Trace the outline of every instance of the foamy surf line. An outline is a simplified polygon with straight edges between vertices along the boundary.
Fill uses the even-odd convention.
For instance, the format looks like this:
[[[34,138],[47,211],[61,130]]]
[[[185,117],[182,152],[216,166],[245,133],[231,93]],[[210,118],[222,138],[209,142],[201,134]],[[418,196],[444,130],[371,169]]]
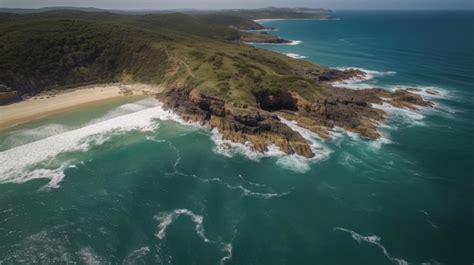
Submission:
[[[318,135],[308,130],[298,126],[296,122],[287,120],[282,117],[279,117],[281,122],[289,127],[294,131],[300,134],[310,145],[311,150],[315,154],[313,158],[308,158],[295,154],[289,155],[282,151],[275,145],[271,145],[267,147],[267,151],[262,153],[255,150],[253,146],[250,142],[241,143],[237,143],[224,139],[217,129],[213,129],[211,132],[211,139],[216,144],[214,151],[219,154],[229,157],[239,154],[251,160],[258,161],[263,158],[276,158],[276,164],[281,167],[297,173],[304,173],[310,170],[310,166],[312,163],[327,159],[332,152],[332,151],[321,143],[321,140]]]
[[[277,193],[258,192],[250,190],[246,188],[241,184],[237,185],[232,185],[223,181],[219,178],[202,178],[194,174],[187,174],[179,171],[178,167],[181,162],[182,157],[179,149],[174,146],[171,142],[164,140],[157,140],[151,137],[145,137],[152,141],[162,143],[167,142],[176,154],[176,159],[173,166],[175,174],[180,175],[185,177],[189,177],[205,183],[217,183],[223,185],[229,189],[239,191],[243,196],[247,196],[266,199],[285,196],[289,194],[289,192]],[[238,178],[248,185],[259,188],[264,187],[266,185],[256,183],[249,181],[244,178],[239,173]]]
[[[206,243],[210,244],[214,244],[220,246],[221,250],[225,255],[220,259],[219,264],[224,264],[232,259],[232,250],[233,248],[231,243],[223,243],[219,241],[209,239],[205,233],[203,221],[204,221],[204,217],[188,209],[177,209],[170,212],[163,212],[159,214],[154,216],[153,219],[159,222],[158,227],[158,232],[154,235],[160,240],[164,240],[166,236],[166,232],[167,228],[171,225],[178,219],[182,216],[188,216],[195,225],[195,231],[198,236]]]
[[[385,257],[391,261],[393,263],[399,265],[408,265],[408,263],[406,260],[399,258],[392,257],[384,246],[380,243],[381,239],[379,236],[375,235],[367,236],[363,236],[351,230],[339,227],[335,227],[333,231],[340,231],[345,232],[350,234],[353,239],[357,241],[358,244],[361,244],[363,242],[375,245],[376,246],[381,249]]]
[[[360,77],[356,77],[349,79],[341,81],[333,82],[332,84],[337,87],[352,89],[365,89],[372,88],[375,86],[372,84],[363,83],[366,81],[368,81],[378,77],[388,76],[392,76],[397,73],[393,71],[377,71],[356,67],[339,67],[334,69],[343,71],[350,70],[358,70],[364,72],[366,76]]]
[[[303,43],[303,41],[297,40],[290,40],[290,42],[286,43],[274,43],[256,42],[245,42],[246,44],[253,45],[262,45],[269,46],[267,45],[278,46],[291,46],[298,45],[302,43]]]
[[[252,21],[259,23],[262,22],[269,22],[276,21],[287,20],[284,18],[275,18],[271,19],[256,19]]]
[[[71,165],[75,161],[55,161],[56,157],[61,154],[75,152],[87,152],[92,146],[101,145],[113,136],[127,133],[133,131],[147,132],[156,130],[158,127],[156,120],[170,120],[181,121],[179,117],[172,112],[163,110],[161,103],[155,101],[154,107],[150,107],[124,115],[116,116],[111,111],[110,115],[115,117],[108,119],[98,119],[96,123],[89,124],[83,127],[53,135],[46,138],[35,141],[11,148],[0,153],[0,183],[21,183],[36,179],[43,178],[51,180],[44,188],[57,188],[64,177],[64,169]]]
[[[263,28],[261,29],[246,30],[242,30],[242,31],[247,32],[265,32],[278,31],[278,29],[274,28]]]
[[[298,59],[304,59],[308,57],[306,56],[304,56],[299,54],[293,53],[283,53],[287,56],[291,58]]]
[[[338,67],[333,69],[344,71],[349,70],[359,70],[365,73],[365,77],[357,77],[341,81],[333,82],[332,84],[337,87],[347,88],[352,89],[368,89],[376,87],[384,89],[391,91],[402,89],[408,89],[412,93],[417,94],[426,98],[444,98],[448,97],[448,91],[442,88],[434,86],[408,85],[382,85],[382,86],[363,82],[368,81],[378,78],[388,76],[393,76],[398,73],[394,71],[378,71],[357,67]]]
[[[74,129],[62,128],[58,129],[56,124],[50,128],[46,125],[38,137],[46,137],[24,143],[4,151],[0,152],[0,183],[23,183],[35,179],[49,179],[49,183],[42,188],[57,188],[64,177],[64,169],[74,167],[75,160],[62,161],[57,157],[62,154],[79,152],[80,153],[87,152],[91,147],[101,145],[114,136],[128,133],[132,131],[150,132],[156,130],[159,125],[158,120],[171,120],[181,124],[202,127],[196,124],[182,120],[178,115],[171,111],[164,110],[161,103],[155,100],[144,100],[136,104],[132,103],[123,105],[111,111],[102,117],[94,120],[82,127]],[[311,160],[295,155],[289,156],[274,146],[269,146],[268,151],[264,153],[260,153],[254,150],[252,145],[248,143],[242,144],[224,140],[217,130],[213,130],[210,135],[216,146],[214,151],[229,157],[239,153],[250,159],[255,160],[265,157],[274,157],[278,158],[276,163],[281,166],[297,172],[306,172],[309,168],[308,162],[321,159],[327,156],[327,152],[319,153],[313,141],[312,147],[317,155]]]

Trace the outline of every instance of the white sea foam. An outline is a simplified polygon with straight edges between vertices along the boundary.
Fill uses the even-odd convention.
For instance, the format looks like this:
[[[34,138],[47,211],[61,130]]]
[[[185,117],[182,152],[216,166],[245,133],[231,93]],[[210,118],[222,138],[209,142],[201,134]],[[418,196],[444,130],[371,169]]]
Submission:
[[[244,186],[240,185],[235,186],[227,183],[218,178],[201,178],[196,175],[192,174],[187,174],[183,173],[178,170],[178,166],[182,158],[178,149],[170,142],[169,143],[171,148],[174,149],[177,157],[174,164],[174,173],[184,176],[193,178],[203,182],[215,182],[223,185],[230,189],[240,191],[245,196],[250,196],[264,198],[266,199],[274,197],[281,197],[290,193],[266,193],[254,192],[245,188]],[[244,152],[240,154],[246,154],[253,158],[258,159],[258,157],[264,156],[266,154],[261,154],[255,151],[253,151],[248,147],[235,143],[229,141],[229,144],[234,145],[234,149],[228,149],[233,147],[227,147],[222,154],[228,156],[232,156],[232,154],[242,152]],[[240,175],[238,175],[241,180],[250,185],[257,187],[262,187],[266,185],[251,182],[245,179]],[[216,143],[216,148],[223,143]],[[221,151],[216,150],[217,153]]]
[[[197,214],[187,209],[176,209],[171,212],[167,212],[161,213],[153,217],[156,221],[160,222],[158,226],[158,232],[155,236],[160,240],[163,240],[166,236],[166,229],[175,221],[181,216],[188,216],[195,225],[195,230],[197,235],[206,243],[217,245],[222,249],[220,250],[226,254],[220,259],[219,264],[223,265],[227,262],[232,259],[232,253],[233,247],[231,242],[227,243],[217,240],[211,240],[206,237],[203,224],[204,219],[203,216]],[[149,247],[138,249],[140,256],[145,256],[149,251]],[[135,251],[130,254],[133,254],[138,251]]]
[[[91,247],[84,247],[78,252],[79,256],[83,262],[84,264],[91,265],[98,265],[103,264],[103,261],[101,261],[100,257],[93,251]]]
[[[351,69],[358,70],[365,72],[367,74],[363,77],[357,77],[341,81],[333,82],[333,85],[337,87],[347,88],[352,89],[364,89],[373,88],[374,86],[375,85],[365,83],[363,82],[379,77],[391,75],[395,75],[396,73],[397,72],[389,71],[377,71],[354,67],[343,67],[339,68],[335,68],[342,71]]]
[[[426,218],[426,222],[430,224],[431,227],[435,229],[439,229],[439,227],[431,220],[431,216],[429,215],[427,211],[423,210],[418,211],[424,214]]]
[[[291,40],[291,42],[286,45],[298,45],[302,43],[303,43],[303,41],[297,40]]]
[[[361,160],[355,156],[347,152],[343,152],[340,157],[339,160],[339,164],[340,164],[347,167],[354,168],[358,164],[364,163]]]
[[[265,32],[278,31],[278,29],[274,28],[264,28],[262,29],[247,30],[243,30],[243,31],[248,32]]]
[[[287,55],[289,57],[296,59],[304,59],[308,57],[306,56],[305,56],[295,53],[285,53],[285,55]]]
[[[232,253],[233,247],[231,243],[229,243],[224,246],[223,251],[227,254],[223,257],[222,257],[219,263],[220,265],[224,265],[227,262],[232,259]]]
[[[275,193],[269,193],[255,192],[250,190],[246,188],[241,185],[238,185],[234,186],[227,183],[221,181],[226,187],[230,189],[237,190],[241,191],[244,196],[255,197],[259,198],[268,199],[278,197],[282,197],[287,195],[291,192]]]
[[[177,209],[169,213],[163,213],[155,216],[154,219],[160,222],[158,227],[159,231],[155,236],[161,240],[166,236],[166,228],[170,225],[182,215],[190,217],[192,222],[195,223],[195,230],[198,236],[202,238],[204,242],[208,243],[209,242],[213,242],[205,236],[203,224],[203,216],[197,214],[187,209]]]
[[[279,156],[286,154],[280,150],[274,145],[268,146],[268,151],[263,153],[255,151],[253,144],[249,142],[241,143],[237,143],[229,140],[223,139],[223,135],[215,128],[211,132],[211,139],[215,144],[214,152],[215,152],[228,157],[231,157],[236,154],[240,154],[246,157],[251,160],[258,161],[262,158],[266,157]]]
[[[266,187],[266,185],[253,182],[246,179],[242,176],[243,175],[238,174],[238,177],[244,182],[252,186],[257,187]]]
[[[236,190],[240,192],[243,196],[254,197],[258,198],[267,199],[286,196],[287,195],[291,193],[289,192],[276,193],[272,192],[270,193],[262,192],[258,192],[250,190],[246,188],[242,185],[232,185],[228,183],[225,182],[219,178],[200,178],[199,176],[192,174],[193,175],[186,174],[179,172],[176,173],[187,177],[191,177],[199,181],[204,182],[212,182],[220,184],[231,190]]]
[[[450,98],[449,91],[445,89],[439,87],[431,86],[409,85],[376,85],[364,82],[380,77],[397,75],[397,73],[393,71],[377,71],[356,67],[341,67],[336,69],[343,71],[353,69],[362,71],[367,74],[363,77],[357,77],[346,80],[338,81],[333,83],[334,86],[352,89],[368,89],[376,87],[392,91],[403,89],[411,89],[410,92],[421,96],[424,98],[429,98],[433,99],[440,98]]]
[[[341,148],[341,143],[348,138],[355,142],[363,143],[367,143],[369,148],[378,150],[384,145],[393,143],[387,130],[389,129],[393,129],[395,128],[384,123],[379,123],[378,126],[384,130],[378,130],[380,137],[377,139],[368,141],[363,139],[357,134],[343,129],[344,128],[336,127],[332,128],[329,132],[331,137],[333,141],[335,141],[337,146]],[[349,157],[345,157],[341,160],[343,164],[349,165],[351,161]]]
[[[298,173],[305,173],[310,170],[310,160],[304,157],[292,154],[293,155],[286,155],[281,157],[277,159],[276,164],[281,167],[292,171]]]
[[[427,125],[423,121],[425,117],[422,113],[421,109],[417,110],[413,110],[401,108],[398,108],[388,103],[384,103],[380,104],[372,104],[372,108],[380,109],[386,112],[390,116],[387,118],[396,120],[397,122],[406,123],[411,126],[415,125],[418,126],[423,126]]]
[[[299,126],[295,123],[280,117],[281,122],[287,125],[292,129],[302,135],[302,137],[309,141],[311,149],[315,155],[313,158],[307,158],[295,154],[289,155],[280,150],[277,146],[273,145],[268,146],[268,150],[265,152],[256,152],[251,142],[241,143],[237,143],[223,139],[223,135],[219,133],[217,129],[213,129],[212,132],[211,138],[217,146],[214,149],[215,152],[226,156],[231,157],[236,154],[240,154],[252,160],[258,161],[262,158],[275,157],[277,158],[276,164],[282,167],[293,171],[297,173],[304,173],[310,170],[310,163],[322,160],[328,158],[331,150],[319,143],[316,139],[320,139],[318,135],[310,131]]]
[[[252,21],[259,23],[262,22],[269,22],[276,21],[285,20],[285,18],[275,18],[271,19],[256,19]]]
[[[57,233],[56,227],[40,231],[37,233],[22,238],[21,241],[15,244],[15,248],[4,256],[0,257],[0,264],[73,264],[75,258],[80,259],[80,253],[71,252],[72,247],[66,234],[67,233]]]
[[[390,91],[403,90],[407,90],[412,93],[417,94],[428,100],[439,99],[441,98],[446,99],[452,98],[452,96],[448,90],[438,87],[433,86],[401,85],[375,85],[371,83],[366,83],[366,81],[379,77],[396,74],[396,72],[390,71],[381,72],[360,68],[342,67],[344,68],[336,68],[340,70],[357,69],[366,73],[366,76],[362,78],[354,78],[333,83],[334,86],[352,89],[368,89],[376,87]],[[416,111],[407,109],[397,108],[387,103],[379,104],[373,104],[373,107],[381,109],[390,114],[389,119],[395,119],[399,122],[404,123],[408,123],[412,125],[422,126],[427,125],[422,121],[426,112],[435,113],[449,118],[454,117],[451,115],[459,111],[439,102],[433,102],[434,108],[419,107]],[[389,142],[388,138],[383,138],[378,143],[385,143]],[[387,124],[381,123],[380,127],[389,127]],[[385,99],[383,100],[390,101],[390,99]]]
[[[122,264],[126,265],[131,264],[140,264],[144,263],[143,257],[144,258],[150,252],[150,248],[147,246],[135,250],[126,256],[122,263]]]
[[[78,128],[79,126],[68,125],[55,123],[52,123],[33,128],[11,131],[2,144],[9,149],[15,146],[17,146],[42,139],[76,129]],[[159,102],[152,99],[146,99],[135,102],[122,105],[108,112],[104,116],[92,120],[82,125],[80,127],[82,127],[93,124],[127,114],[148,108],[159,106]]]
[[[51,123],[53,124],[48,124],[44,125],[31,129],[16,130],[9,133],[9,134],[3,141],[2,145],[9,149],[10,148],[28,143],[34,141],[42,139],[47,137],[65,132],[71,129],[66,126],[61,124],[57,124]]]
[[[253,42],[245,42],[246,44],[253,45],[263,45],[280,46],[293,46],[298,45],[302,43],[303,43],[303,41],[297,40],[290,40],[290,42],[286,43],[271,43]]]
[[[307,172],[310,168],[310,163],[312,162],[324,160],[328,158],[332,151],[321,143],[321,138],[317,134],[310,131],[297,125],[297,122],[287,120],[283,117],[279,117],[280,121],[294,131],[300,134],[303,138],[309,142],[310,148],[313,153],[314,153],[314,157],[310,158],[306,158],[301,156],[295,155],[284,156],[278,159],[277,164],[285,168],[292,170],[296,172],[301,173]]]
[[[405,259],[395,258],[390,255],[384,246],[380,243],[381,239],[379,236],[375,235],[367,236],[363,236],[351,230],[343,228],[337,227],[333,229],[335,230],[342,231],[350,234],[353,239],[357,241],[360,244],[364,242],[375,245],[380,248],[385,256],[393,263],[399,265],[408,265],[408,263]]]
[[[110,139],[113,135],[122,134],[132,131],[142,131],[144,132],[156,130],[158,123],[155,119],[168,120],[178,120],[177,116],[173,113],[165,110],[160,106],[145,109],[124,115],[90,124],[81,128],[68,131],[22,145],[0,152],[0,183],[22,183],[34,179],[42,178],[51,179],[46,188],[56,188],[64,176],[63,170],[75,161],[58,161],[54,158],[61,154],[72,152],[85,152],[92,146],[101,144]]]
[[[425,98],[445,98],[449,97],[449,95],[448,91],[442,88],[433,86],[422,86],[402,85],[395,85],[397,86],[393,86],[389,87],[390,90],[394,90],[405,89],[409,88],[412,90],[408,90],[412,93],[417,94]]]
[[[193,178],[202,182],[213,182],[218,183],[227,187],[228,189],[240,191],[243,196],[255,197],[260,198],[267,199],[275,197],[281,197],[289,194],[289,192],[279,193],[269,193],[255,192],[250,190],[246,188],[242,185],[233,185],[229,184],[218,178],[201,178],[196,175],[192,174],[187,174],[183,173],[178,170],[178,166],[182,159],[181,155],[179,151],[171,142],[167,141],[172,149],[175,151],[177,157],[173,165],[174,171],[173,173],[183,176]],[[240,175],[238,175],[241,180],[250,185],[257,187],[263,187],[266,185],[251,182],[245,179]],[[253,156],[259,156],[259,153],[257,152],[245,149],[244,151]],[[234,152],[239,152],[239,150],[234,150]],[[233,144],[239,146],[239,145],[235,143],[230,143]],[[263,156],[264,154],[260,154]]]

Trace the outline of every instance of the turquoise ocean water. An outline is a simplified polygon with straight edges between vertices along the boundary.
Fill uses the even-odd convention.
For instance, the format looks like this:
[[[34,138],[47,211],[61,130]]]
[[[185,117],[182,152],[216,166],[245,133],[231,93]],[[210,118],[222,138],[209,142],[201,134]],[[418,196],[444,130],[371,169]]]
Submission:
[[[418,88],[436,104],[436,108],[417,111],[404,111],[382,106],[391,114],[380,130],[384,138],[376,141],[367,141],[340,131],[334,131],[332,141],[313,140],[318,157],[309,161],[295,157],[282,156],[260,157],[240,145],[231,150],[223,149],[219,135],[194,126],[179,124],[172,113],[165,112],[155,100],[115,101],[95,107],[70,112],[0,131],[0,264],[69,264],[407,264],[472,264],[474,260],[474,42],[474,12],[433,12],[337,12],[338,21],[285,20],[264,22],[277,30],[269,33],[298,41],[299,45],[260,45],[260,47],[336,68],[358,67],[369,71],[371,79],[338,84],[353,89],[377,86],[388,89],[408,86]],[[423,92],[428,88],[440,92],[436,97]]]

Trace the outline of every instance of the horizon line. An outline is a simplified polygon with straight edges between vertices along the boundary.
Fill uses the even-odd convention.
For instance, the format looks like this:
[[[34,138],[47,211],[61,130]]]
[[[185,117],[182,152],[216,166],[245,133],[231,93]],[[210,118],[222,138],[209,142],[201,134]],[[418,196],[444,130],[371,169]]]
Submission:
[[[57,9],[66,8],[72,8],[97,9],[107,11],[107,10],[128,11],[161,11],[184,10],[194,10],[198,11],[219,10],[253,10],[273,8],[284,8],[293,9],[304,8],[321,9],[331,11],[474,11],[474,7],[470,8],[405,8],[338,8],[316,7],[308,7],[304,6],[296,7],[276,7],[272,6],[251,8],[194,8],[190,7],[162,8],[106,8],[91,6],[63,6],[49,5],[51,6],[33,7],[0,7],[0,9],[24,9],[37,10],[47,8],[59,8]]]

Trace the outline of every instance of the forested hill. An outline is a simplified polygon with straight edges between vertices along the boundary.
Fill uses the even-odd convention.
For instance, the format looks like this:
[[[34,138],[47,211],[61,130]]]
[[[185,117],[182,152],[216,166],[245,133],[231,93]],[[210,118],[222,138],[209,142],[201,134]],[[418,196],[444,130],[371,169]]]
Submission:
[[[304,83],[314,83],[303,76],[304,68],[319,69],[321,67],[302,61],[294,60],[283,55],[256,49],[238,42],[242,33],[236,29],[236,23],[250,23],[248,19],[235,16],[214,14],[197,16],[178,13],[146,15],[120,15],[107,12],[87,12],[72,10],[54,10],[41,13],[18,15],[6,13],[0,14],[0,35],[2,39],[0,46],[0,84],[5,85],[22,94],[33,94],[45,89],[60,88],[100,82],[133,81],[159,83],[190,82],[201,89],[237,98],[244,101],[252,97],[251,90],[267,87],[270,83],[283,84],[300,79]],[[227,93],[236,88],[240,88],[241,92]]]
[[[50,7],[35,9],[5,8],[0,8],[0,13],[25,14],[43,13],[53,11],[70,11],[93,12],[106,12],[123,15],[137,15],[156,14],[179,13],[194,15],[228,15],[239,16],[248,19],[262,19],[285,18],[291,18],[295,19],[300,18],[308,18],[321,19],[330,18],[332,11],[327,9],[319,8],[281,8],[271,7],[256,9],[224,9],[210,10],[188,9],[155,10],[128,10],[106,9],[74,7],[63,6],[65,7]]]

